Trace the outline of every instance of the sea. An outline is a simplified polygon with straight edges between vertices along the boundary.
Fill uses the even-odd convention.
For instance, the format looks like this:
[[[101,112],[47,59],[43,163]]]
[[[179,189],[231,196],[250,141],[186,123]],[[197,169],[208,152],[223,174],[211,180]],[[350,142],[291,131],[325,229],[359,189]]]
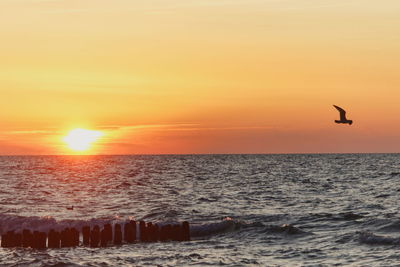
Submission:
[[[236,155],[156,155],[94,156],[0,156],[0,235],[10,230],[19,231],[24,228],[40,231],[70,227],[80,228],[84,225],[124,224],[128,219],[163,224],[186,221],[190,223],[191,241],[145,242],[100,248],[81,246],[73,248],[46,249],[18,248],[0,248],[0,266],[247,266],[400,266],[400,154],[308,154]]]

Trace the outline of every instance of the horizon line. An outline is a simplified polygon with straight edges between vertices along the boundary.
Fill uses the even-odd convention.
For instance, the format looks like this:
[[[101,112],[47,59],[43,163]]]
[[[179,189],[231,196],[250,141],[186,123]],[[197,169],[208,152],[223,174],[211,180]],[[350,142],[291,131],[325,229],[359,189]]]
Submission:
[[[340,155],[363,154],[400,154],[400,152],[319,152],[311,153],[305,152],[301,153],[299,152],[289,152],[287,153],[174,153],[153,153],[131,154],[0,154],[0,157],[21,157],[25,156],[29,157],[30,156],[34,157],[47,156],[194,156],[199,155],[197,156],[216,155]]]

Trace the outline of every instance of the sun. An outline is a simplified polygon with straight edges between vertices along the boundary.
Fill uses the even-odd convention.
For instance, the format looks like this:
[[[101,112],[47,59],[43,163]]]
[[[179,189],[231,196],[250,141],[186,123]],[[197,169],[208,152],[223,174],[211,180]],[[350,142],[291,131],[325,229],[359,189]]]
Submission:
[[[88,150],[93,142],[97,141],[103,134],[99,131],[88,130],[84,129],[77,128],[70,131],[69,132],[63,139],[63,140],[71,150],[80,152]]]

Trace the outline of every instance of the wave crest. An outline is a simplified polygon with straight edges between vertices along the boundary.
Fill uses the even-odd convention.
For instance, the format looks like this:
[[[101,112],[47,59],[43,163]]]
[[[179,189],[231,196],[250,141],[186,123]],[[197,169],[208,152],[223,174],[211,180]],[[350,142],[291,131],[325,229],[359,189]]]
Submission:
[[[364,244],[375,245],[400,245],[400,237],[394,237],[378,235],[370,232],[361,232],[359,236],[359,241]]]

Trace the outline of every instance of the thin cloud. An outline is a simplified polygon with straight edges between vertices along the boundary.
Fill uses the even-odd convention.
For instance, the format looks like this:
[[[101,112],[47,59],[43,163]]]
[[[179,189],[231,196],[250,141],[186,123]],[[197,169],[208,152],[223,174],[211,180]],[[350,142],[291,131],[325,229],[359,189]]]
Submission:
[[[192,123],[177,123],[173,124],[147,124],[127,125],[107,125],[98,127],[101,129],[108,130],[128,130],[133,129],[131,130],[137,129],[141,129],[160,128],[172,128],[187,127],[196,126],[200,124]]]
[[[112,125],[102,126],[98,129],[105,130],[123,130],[130,131],[128,130],[147,129],[152,129],[164,131],[212,131],[231,130],[233,131],[238,130],[256,130],[275,129],[279,128],[275,126],[268,126],[264,125],[258,126],[225,126],[217,127],[203,126],[198,123],[180,123],[176,124],[152,124],[130,125]]]
[[[1,130],[0,135],[28,135],[45,134],[57,134],[61,133],[59,131],[49,130],[17,130],[13,131],[2,131]]]
[[[196,127],[190,128],[170,129],[167,130],[171,131],[216,131],[233,130],[231,131],[240,130],[260,130],[271,129],[275,129],[278,127],[266,126],[240,126],[236,127],[232,126],[234,127]]]

